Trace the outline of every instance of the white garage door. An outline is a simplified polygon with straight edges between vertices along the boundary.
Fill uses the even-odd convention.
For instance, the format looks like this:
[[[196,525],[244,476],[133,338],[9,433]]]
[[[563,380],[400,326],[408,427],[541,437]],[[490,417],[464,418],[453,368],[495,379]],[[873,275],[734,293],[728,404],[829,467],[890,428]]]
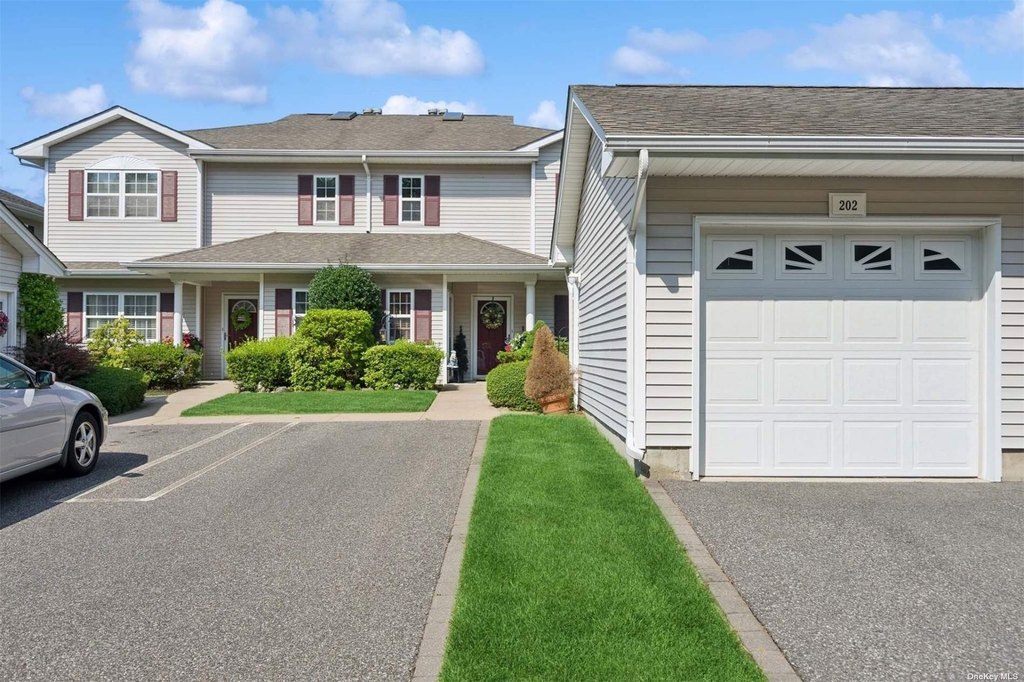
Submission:
[[[704,409],[705,475],[854,476],[977,476],[980,447],[981,314],[977,236],[969,234],[804,234],[732,232],[708,235],[705,240]]]

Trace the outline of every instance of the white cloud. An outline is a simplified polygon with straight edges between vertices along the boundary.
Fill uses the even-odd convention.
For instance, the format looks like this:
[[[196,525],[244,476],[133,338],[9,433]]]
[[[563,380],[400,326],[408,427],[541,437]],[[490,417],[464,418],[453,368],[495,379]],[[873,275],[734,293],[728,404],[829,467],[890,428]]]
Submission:
[[[957,56],[942,51],[933,44],[918,21],[913,16],[890,11],[867,15],[847,15],[838,23],[828,26],[814,26],[814,39],[788,55],[790,63],[797,68],[806,69],[816,68],[856,74],[866,86],[900,86],[921,85],[932,86],[967,85],[970,81]]]
[[[947,20],[941,15],[935,15],[932,20],[934,29],[947,33],[961,42],[972,45],[982,45],[994,52],[1024,50],[1024,0],[1015,0],[1011,9],[1004,13],[994,16],[983,17],[979,16]]]
[[[666,60],[648,51],[628,46],[621,46],[611,56],[611,65],[614,70],[626,75],[637,76],[644,76],[664,74],[673,71],[673,65]]]
[[[484,69],[485,61],[479,45],[463,31],[425,26],[411,27],[407,24],[404,9],[390,0],[324,0],[318,12],[282,6],[268,9],[268,19],[277,37],[276,42],[284,47],[288,55],[295,58],[311,59],[321,69],[368,76],[392,74],[434,75],[466,75],[479,73]]]
[[[627,33],[626,44],[616,49],[611,58],[611,67],[616,71],[626,75],[641,77],[674,73],[683,74],[686,70],[677,67],[667,59],[668,56],[700,50],[706,48],[710,42],[699,33],[689,30],[671,32],[658,28],[647,31],[633,26]]]
[[[483,113],[482,109],[472,102],[447,101],[443,100],[430,101],[422,100],[412,96],[400,95],[391,95],[381,108],[383,114],[426,114],[429,109],[445,109],[470,114]]]
[[[200,7],[188,9],[168,5],[159,0],[131,0],[130,5],[140,32],[140,39],[126,68],[130,80],[137,91],[161,93],[179,98],[224,101],[246,104],[261,103],[267,100],[267,89],[262,81],[260,69],[270,54],[271,43],[260,31],[257,22],[243,5],[226,0],[208,0]]]
[[[104,87],[100,84],[93,84],[88,86],[78,87],[65,92],[49,93],[40,92],[29,86],[21,89],[20,94],[28,105],[30,112],[34,115],[69,120],[80,119],[107,108],[108,100]]]
[[[564,118],[553,100],[543,100],[539,104],[536,110],[528,116],[528,121],[531,126],[554,129],[559,129],[563,127],[564,123]]]

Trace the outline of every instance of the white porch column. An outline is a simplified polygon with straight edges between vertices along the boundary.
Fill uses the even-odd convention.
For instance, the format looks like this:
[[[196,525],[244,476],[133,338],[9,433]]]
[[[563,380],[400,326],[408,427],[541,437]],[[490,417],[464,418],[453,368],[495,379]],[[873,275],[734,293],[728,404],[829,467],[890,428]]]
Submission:
[[[536,294],[536,279],[525,281],[526,292],[525,307],[525,323],[526,331],[532,330],[535,324]]]
[[[202,308],[203,296],[203,285],[195,284],[195,328],[193,333],[202,340],[202,324],[203,312]]]
[[[183,330],[183,282],[174,282],[173,299],[173,341],[176,346],[182,344]]]

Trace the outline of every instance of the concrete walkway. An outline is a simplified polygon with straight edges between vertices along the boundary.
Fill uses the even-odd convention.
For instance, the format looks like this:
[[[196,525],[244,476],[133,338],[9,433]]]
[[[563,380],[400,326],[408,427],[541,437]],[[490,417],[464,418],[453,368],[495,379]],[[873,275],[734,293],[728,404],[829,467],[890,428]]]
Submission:
[[[428,420],[463,420],[488,421],[507,412],[509,410],[492,407],[487,398],[485,381],[478,382],[446,385],[439,393],[434,402],[425,414],[424,418]]]
[[[236,391],[234,383],[227,380],[217,380],[213,381],[204,381],[191,388],[185,389],[163,396],[148,397],[140,408],[111,418],[109,423],[116,424],[149,425],[175,423],[181,416],[182,411],[199,404]]]

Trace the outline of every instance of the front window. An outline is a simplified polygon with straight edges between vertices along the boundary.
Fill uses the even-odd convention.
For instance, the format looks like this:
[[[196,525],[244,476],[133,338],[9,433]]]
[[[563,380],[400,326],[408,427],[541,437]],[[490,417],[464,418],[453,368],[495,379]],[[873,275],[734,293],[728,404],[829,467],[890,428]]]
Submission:
[[[316,176],[315,180],[316,204],[315,208],[316,212],[316,222],[321,223],[330,223],[334,222],[336,218],[337,176]]]
[[[85,299],[85,317],[86,337],[90,336],[102,325],[113,321],[120,317],[126,318],[132,328],[139,332],[146,341],[158,341],[158,294],[86,294]]]
[[[159,216],[158,181],[158,173],[152,172],[93,171],[86,174],[86,217],[115,218],[155,218]]]
[[[406,223],[418,223],[422,222],[423,183],[423,178],[418,176],[403,176],[401,179],[401,222]]]
[[[388,295],[388,305],[387,310],[388,316],[388,343],[393,342],[399,339],[412,340],[412,323],[413,309],[412,302],[413,292],[409,290],[389,290]]]
[[[294,327],[297,329],[308,309],[308,291],[295,289],[293,292],[293,301]]]

